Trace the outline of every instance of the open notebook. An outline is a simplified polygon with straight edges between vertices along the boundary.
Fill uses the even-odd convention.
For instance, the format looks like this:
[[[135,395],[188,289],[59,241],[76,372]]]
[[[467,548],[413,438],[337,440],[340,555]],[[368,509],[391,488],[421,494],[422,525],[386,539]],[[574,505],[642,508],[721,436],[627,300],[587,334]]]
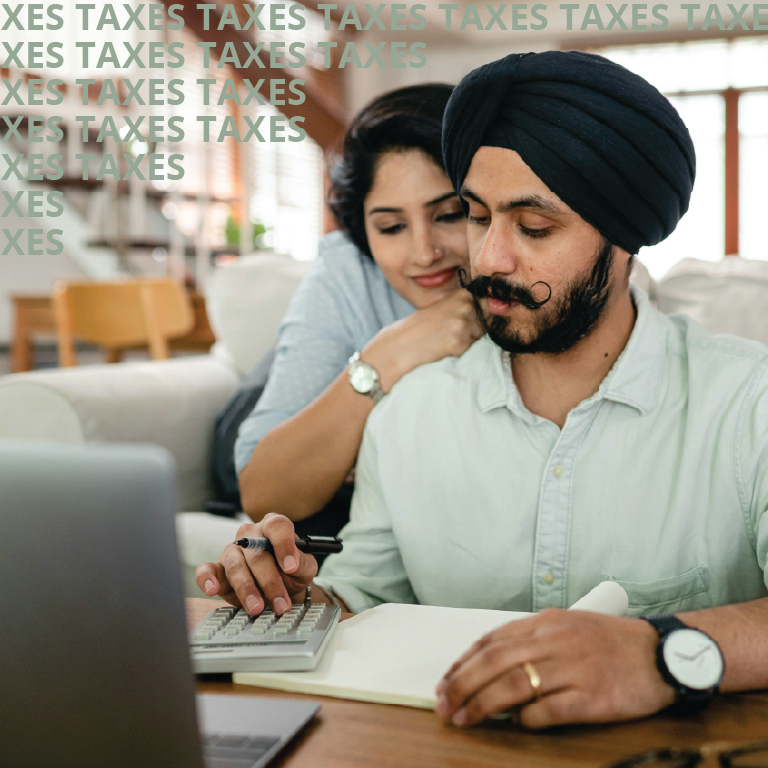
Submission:
[[[430,708],[435,706],[435,687],[450,666],[474,641],[498,626],[531,615],[527,613],[403,604],[383,604],[353,617],[339,624],[319,665],[310,672],[234,673],[233,682],[284,690],[376,702]],[[627,611],[626,596],[619,585],[603,583],[572,607],[623,616]]]
[[[531,614],[390,603],[367,610],[339,624],[318,666],[310,672],[235,673],[232,681],[277,689],[378,702],[432,708],[435,703],[434,688],[448,668],[474,641],[487,632],[514,619],[525,617]]]

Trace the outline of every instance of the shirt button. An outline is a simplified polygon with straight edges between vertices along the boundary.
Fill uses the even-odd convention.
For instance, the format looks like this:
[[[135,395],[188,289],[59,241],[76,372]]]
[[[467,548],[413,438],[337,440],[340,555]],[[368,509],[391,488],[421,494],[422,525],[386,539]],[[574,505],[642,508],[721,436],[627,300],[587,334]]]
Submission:
[[[552,471],[554,476],[556,477],[560,477],[561,476],[563,472],[563,468],[560,464],[555,465],[555,466]]]
[[[555,578],[555,577],[551,572],[547,572],[542,578],[543,582],[548,585],[550,585],[554,582]]]

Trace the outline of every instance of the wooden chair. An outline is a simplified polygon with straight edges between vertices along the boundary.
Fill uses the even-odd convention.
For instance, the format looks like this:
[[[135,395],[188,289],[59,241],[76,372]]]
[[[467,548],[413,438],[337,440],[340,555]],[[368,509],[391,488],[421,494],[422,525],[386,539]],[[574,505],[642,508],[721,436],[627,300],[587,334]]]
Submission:
[[[117,282],[75,281],[58,281],[54,287],[54,307],[56,318],[60,367],[77,366],[74,339],[78,338],[106,349],[106,362],[119,362],[123,350],[147,346],[153,359],[166,359],[169,355],[167,340],[185,335],[191,330],[194,320],[190,299],[183,287],[172,279],[135,279]]]

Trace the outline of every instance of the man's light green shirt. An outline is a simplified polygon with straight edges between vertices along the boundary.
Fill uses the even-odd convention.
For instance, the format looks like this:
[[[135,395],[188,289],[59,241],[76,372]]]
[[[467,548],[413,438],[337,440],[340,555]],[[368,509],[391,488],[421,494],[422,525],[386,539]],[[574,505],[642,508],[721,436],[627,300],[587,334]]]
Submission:
[[[341,596],[354,612],[388,601],[524,611],[569,606],[604,579],[618,580],[629,594],[630,614],[697,609],[767,596],[768,514],[768,347],[731,336],[712,336],[687,316],[666,316],[651,306],[644,292],[633,289],[638,316],[627,345],[596,393],[570,411],[563,429],[526,409],[513,380],[508,358],[486,336],[462,355],[422,367],[402,379],[370,415],[359,455],[350,523],[343,529],[344,551],[327,559],[316,582]]]

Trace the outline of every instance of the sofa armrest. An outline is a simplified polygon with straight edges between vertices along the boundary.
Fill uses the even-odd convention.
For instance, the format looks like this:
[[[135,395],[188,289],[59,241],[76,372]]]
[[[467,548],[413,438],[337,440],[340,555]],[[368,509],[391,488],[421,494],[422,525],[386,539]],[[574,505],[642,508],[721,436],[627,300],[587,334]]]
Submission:
[[[164,361],[85,366],[9,375],[0,379],[0,438],[25,438],[72,442],[100,441],[153,443],[169,449],[176,458],[181,509],[201,509],[210,496],[210,453],[216,414],[239,383],[239,375],[234,368],[211,354]]]

